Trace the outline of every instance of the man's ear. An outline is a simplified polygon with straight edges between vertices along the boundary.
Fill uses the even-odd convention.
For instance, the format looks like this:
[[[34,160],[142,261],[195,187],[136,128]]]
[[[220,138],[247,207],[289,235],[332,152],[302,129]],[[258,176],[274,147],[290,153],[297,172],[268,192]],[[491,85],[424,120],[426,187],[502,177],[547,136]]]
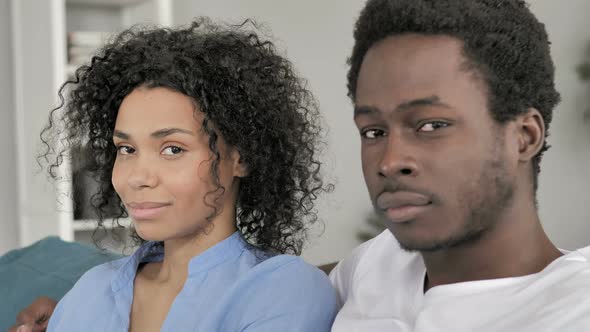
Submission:
[[[248,168],[241,156],[241,155],[238,150],[234,148],[231,152],[231,158],[233,161],[233,174],[235,177],[239,177],[241,178],[247,176],[249,172],[248,173]]]
[[[529,162],[543,147],[545,139],[545,132],[546,130],[543,117],[537,109],[533,108],[529,108],[526,113],[519,115],[516,119],[516,128],[518,136],[519,158],[520,162]]]

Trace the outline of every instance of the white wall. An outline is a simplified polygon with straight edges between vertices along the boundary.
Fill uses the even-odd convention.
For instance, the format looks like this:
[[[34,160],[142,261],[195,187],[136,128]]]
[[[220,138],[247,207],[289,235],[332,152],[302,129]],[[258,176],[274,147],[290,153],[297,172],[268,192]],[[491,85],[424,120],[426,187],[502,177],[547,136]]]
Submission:
[[[16,175],[17,171],[16,166],[15,126],[14,109],[13,68],[12,55],[10,46],[12,42],[11,33],[10,0],[0,0],[0,44],[4,50],[0,52],[0,150],[2,153],[0,160],[0,255],[9,250],[17,246],[18,242],[17,186]]]
[[[320,237],[316,237],[303,256],[315,264],[339,259],[357,245],[356,233],[364,226],[364,218],[371,208],[361,173],[358,136],[352,122],[352,108],[346,96],[345,83],[346,68],[345,61],[352,47],[352,26],[365,0],[319,1],[310,0],[288,1],[258,0],[243,1],[233,0],[175,0],[173,10],[173,23],[185,24],[194,16],[205,15],[235,22],[240,18],[253,17],[268,24],[279,46],[294,63],[302,75],[307,78],[321,105],[321,109],[329,125],[329,149],[327,170],[337,182],[336,191],[322,202],[320,213],[325,222],[325,233]],[[590,10],[590,0],[568,0],[565,6],[563,1],[547,0],[532,0],[532,10],[547,26],[553,45],[553,54],[557,69],[557,85],[563,97],[563,101],[555,112],[551,140],[553,147],[546,155],[542,168],[539,197],[541,218],[550,236],[560,247],[570,249],[590,244],[590,147],[590,123],[583,123],[581,108],[590,108],[589,87],[584,88],[576,76],[575,65],[581,62],[584,47],[590,42],[590,21],[586,18]]]
[[[11,27],[13,39],[12,50],[15,77],[13,81],[14,100],[15,132],[18,147],[16,151],[18,174],[13,174],[19,189],[17,204],[20,230],[19,241],[20,246],[28,245],[49,235],[58,235],[60,227],[58,210],[59,206],[54,183],[50,182],[43,168],[38,165],[37,157],[43,150],[39,135],[47,122],[50,109],[57,105],[57,90],[65,79],[65,34],[63,12],[64,0],[11,0],[12,23]],[[66,200],[60,196],[60,201]]]
[[[532,0],[531,9],[546,26],[552,45],[552,54],[556,67],[556,83],[558,91],[562,94],[562,101],[555,111],[551,131],[550,143],[553,147],[548,151],[541,165],[539,201],[541,219],[547,231],[556,244],[567,249],[582,247],[590,244],[590,121],[583,122],[583,110],[590,110],[590,85],[580,81],[575,69],[583,60],[584,51],[590,46],[590,21],[588,17],[590,10],[590,1],[580,0],[557,1],[553,0]]]

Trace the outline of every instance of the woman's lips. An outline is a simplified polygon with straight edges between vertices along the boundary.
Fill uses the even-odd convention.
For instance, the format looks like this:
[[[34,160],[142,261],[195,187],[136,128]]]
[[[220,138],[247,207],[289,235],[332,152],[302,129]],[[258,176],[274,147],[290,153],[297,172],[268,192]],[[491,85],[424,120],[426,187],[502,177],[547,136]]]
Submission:
[[[141,220],[152,219],[156,218],[162,214],[165,210],[165,209],[171,205],[170,203],[152,202],[132,202],[127,205],[128,212],[134,220]]]

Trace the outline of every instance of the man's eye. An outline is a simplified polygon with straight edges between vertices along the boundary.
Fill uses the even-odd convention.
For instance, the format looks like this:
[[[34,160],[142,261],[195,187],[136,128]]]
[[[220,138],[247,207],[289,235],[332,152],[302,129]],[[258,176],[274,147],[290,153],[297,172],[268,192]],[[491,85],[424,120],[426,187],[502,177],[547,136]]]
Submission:
[[[118,146],[117,149],[118,154],[125,155],[133,154],[135,151],[135,149],[129,146],[121,145],[122,146]]]
[[[361,132],[361,136],[362,138],[371,139],[375,139],[379,137],[384,136],[384,131],[377,129],[369,129]]]
[[[441,121],[433,121],[425,123],[418,129],[418,131],[425,132],[432,132],[439,129],[444,128],[449,126],[449,124],[445,122]]]
[[[167,155],[176,155],[181,153],[185,150],[177,146],[169,146],[163,149],[162,154]]]

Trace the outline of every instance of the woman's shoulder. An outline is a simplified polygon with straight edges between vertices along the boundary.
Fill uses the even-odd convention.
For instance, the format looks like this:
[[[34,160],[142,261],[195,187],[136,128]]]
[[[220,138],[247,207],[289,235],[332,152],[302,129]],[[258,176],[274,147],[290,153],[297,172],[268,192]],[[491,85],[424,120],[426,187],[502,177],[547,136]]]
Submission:
[[[316,267],[306,262],[301,257],[290,255],[276,255],[261,261],[250,269],[242,278],[242,284],[247,284],[251,290],[263,289],[265,294],[282,295],[305,301],[310,298],[332,302],[335,292],[326,274]],[[306,296],[301,297],[302,293]]]
[[[256,273],[267,273],[269,277],[276,276],[284,277],[284,275],[292,276],[294,278],[302,277],[328,281],[326,274],[316,267],[308,263],[298,256],[282,254],[269,257],[259,262],[252,270]]]
[[[82,276],[59,302],[50,320],[48,331],[75,330],[80,330],[79,328],[84,322],[95,318],[96,314],[104,311],[103,308],[112,308],[110,301],[111,298],[112,282],[115,278],[123,266],[129,261],[130,257],[125,257],[98,265],[85,272]]]
[[[329,331],[337,310],[336,293],[325,273],[299,257],[288,255],[278,255],[266,259],[251,267],[227,294],[231,301],[230,307],[240,308],[230,311],[239,318],[235,320],[242,322],[240,330],[249,331],[269,331],[273,330],[296,331]]]
[[[84,274],[80,279],[92,279],[97,277],[102,278],[115,275],[132,257],[130,256],[121,258],[111,261],[103,263],[93,267]]]
[[[88,296],[87,289],[92,289],[94,293],[98,290],[107,288],[110,289],[112,281],[121,273],[121,269],[128,263],[131,257],[125,257],[103,263],[92,268],[83,274],[70,291],[73,295],[77,294],[82,297]]]

